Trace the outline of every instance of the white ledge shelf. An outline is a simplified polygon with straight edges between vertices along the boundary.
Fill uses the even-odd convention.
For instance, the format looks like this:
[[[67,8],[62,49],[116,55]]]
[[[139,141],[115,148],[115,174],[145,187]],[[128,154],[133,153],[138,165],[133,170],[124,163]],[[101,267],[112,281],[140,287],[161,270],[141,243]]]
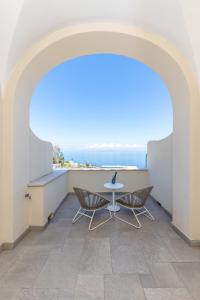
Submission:
[[[132,167],[128,168],[118,168],[120,167],[113,168],[109,168],[97,167],[95,168],[69,168],[66,170],[71,171],[133,171],[137,172],[139,171],[148,172],[148,169],[140,169],[130,168]]]
[[[65,174],[66,173],[70,171],[68,170],[54,170],[52,173],[48,174],[37,179],[32,181],[28,184],[28,187],[41,187],[46,185],[55,180],[59,177]]]

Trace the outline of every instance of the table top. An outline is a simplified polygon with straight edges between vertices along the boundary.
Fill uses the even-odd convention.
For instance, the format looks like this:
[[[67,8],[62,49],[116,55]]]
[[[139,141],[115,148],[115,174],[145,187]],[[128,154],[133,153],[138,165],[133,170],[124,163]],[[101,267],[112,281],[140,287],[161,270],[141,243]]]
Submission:
[[[124,187],[124,184],[121,183],[117,183],[117,182],[114,184],[110,183],[112,182],[108,182],[104,184],[104,187],[108,189],[115,190],[120,189]]]

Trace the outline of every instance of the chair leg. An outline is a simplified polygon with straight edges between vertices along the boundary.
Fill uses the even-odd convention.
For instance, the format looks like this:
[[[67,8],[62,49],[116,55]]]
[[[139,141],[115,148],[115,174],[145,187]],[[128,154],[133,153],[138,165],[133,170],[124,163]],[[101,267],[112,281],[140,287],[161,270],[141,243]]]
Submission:
[[[92,231],[97,228],[109,221],[112,217],[112,215],[110,211],[109,210],[110,217],[104,221],[93,227],[92,226],[93,219],[95,214],[96,210],[92,212],[94,213],[92,214],[88,229],[91,231]]]
[[[75,215],[72,221],[72,225],[73,224],[79,220],[82,216],[86,216],[86,217],[90,218],[90,220],[89,224],[88,229],[91,231],[99,227],[109,221],[112,217],[112,215],[110,211],[109,210],[110,217],[104,221],[93,227],[92,228],[92,224],[96,210],[93,211],[91,216],[83,212],[81,212],[81,208],[82,210],[81,206]]]
[[[144,214],[146,217],[153,221],[155,220],[154,216],[152,215],[148,209],[144,206],[145,211]]]
[[[120,217],[118,217],[116,213],[114,213],[114,217],[127,224],[138,229],[141,228],[141,223],[140,223],[138,218],[134,211],[135,210],[130,210],[132,211],[134,216],[136,219],[138,225],[136,225],[132,223],[127,221]]]
[[[142,226],[138,218],[136,213],[135,212],[133,208],[132,211],[136,219],[138,224],[138,228],[141,228]]]
[[[79,213],[81,212],[81,206],[75,215],[73,219],[72,222],[74,224],[76,221],[78,221],[83,215]],[[80,214],[80,215],[79,214]],[[78,215],[79,215],[79,216]]]

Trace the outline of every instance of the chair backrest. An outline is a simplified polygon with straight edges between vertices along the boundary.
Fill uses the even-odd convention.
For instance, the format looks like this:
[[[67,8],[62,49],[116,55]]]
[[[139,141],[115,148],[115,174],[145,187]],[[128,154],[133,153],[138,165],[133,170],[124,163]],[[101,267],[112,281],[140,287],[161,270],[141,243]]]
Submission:
[[[104,199],[99,195],[95,193],[81,188],[75,187],[73,187],[75,193],[80,203],[80,206],[84,209],[93,210],[97,209]]]
[[[151,192],[153,188],[153,186],[149,186],[149,187],[144,188],[136,191],[132,193],[134,202],[134,206],[142,206],[140,207],[144,206],[145,203]]]

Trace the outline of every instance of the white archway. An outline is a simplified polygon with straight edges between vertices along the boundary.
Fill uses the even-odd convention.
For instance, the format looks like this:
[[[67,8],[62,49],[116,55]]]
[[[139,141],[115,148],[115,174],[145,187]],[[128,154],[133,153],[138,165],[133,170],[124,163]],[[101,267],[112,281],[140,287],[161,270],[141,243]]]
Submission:
[[[50,69],[68,59],[83,55],[98,53],[110,53],[128,56],[143,62],[159,73],[169,90],[173,101],[174,121],[173,166],[173,223],[189,240],[200,240],[200,224],[198,219],[200,208],[198,201],[200,197],[200,191],[197,183],[200,178],[200,158],[198,154],[200,147],[200,128],[198,128],[198,113],[200,109],[199,93],[196,81],[189,67],[180,53],[165,40],[158,36],[144,32],[138,29],[121,25],[101,23],[71,27],[55,32],[33,46],[17,64],[7,85],[3,105],[3,165],[4,183],[3,188],[4,206],[7,223],[5,229],[7,240],[13,242],[28,226],[27,204],[24,198],[24,192],[29,180],[29,103],[33,89],[42,76]]]

